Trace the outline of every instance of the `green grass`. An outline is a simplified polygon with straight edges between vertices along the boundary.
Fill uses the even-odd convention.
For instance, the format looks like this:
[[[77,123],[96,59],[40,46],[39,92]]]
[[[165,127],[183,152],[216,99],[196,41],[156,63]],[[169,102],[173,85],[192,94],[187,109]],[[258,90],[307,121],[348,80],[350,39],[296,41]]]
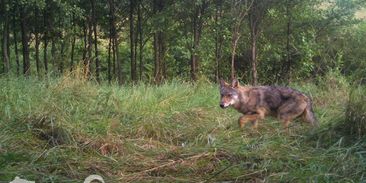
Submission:
[[[275,119],[268,118],[260,124],[258,131],[252,130],[249,126],[244,129],[238,129],[237,118],[241,115],[232,109],[223,110],[218,107],[218,86],[212,83],[202,82],[194,85],[180,81],[174,81],[158,86],[143,84],[119,87],[114,85],[99,85],[69,77],[47,81],[9,77],[0,78],[0,181],[10,181],[16,176],[39,182],[80,182],[90,174],[101,174],[107,182],[206,182],[234,181],[241,182],[248,181],[285,182],[366,182],[366,144],[360,135],[355,138],[349,138],[349,133],[339,133],[340,123],[344,125],[350,88],[347,82],[332,75],[315,85],[310,83],[297,83],[292,86],[313,96],[316,114],[320,122],[320,128],[314,130],[307,125],[297,121],[292,124],[289,134],[284,131],[281,124]]]

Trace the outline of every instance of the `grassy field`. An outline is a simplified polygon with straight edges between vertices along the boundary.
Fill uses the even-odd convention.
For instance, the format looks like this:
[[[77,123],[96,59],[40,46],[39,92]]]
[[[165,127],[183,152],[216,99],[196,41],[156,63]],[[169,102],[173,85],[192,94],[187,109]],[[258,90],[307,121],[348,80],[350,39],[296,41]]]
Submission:
[[[312,83],[297,83],[292,86],[312,96],[316,114],[321,126],[316,130],[298,120],[291,125],[290,132],[286,134],[278,120],[269,118],[261,123],[257,132],[249,127],[238,129],[237,118],[241,115],[232,109],[223,110],[218,107],[219,96],[217,84],[201,81],[196,84],[174,81],[158,86],[153,86],[141,84],[134,86],[99,85],[69,76],[55,80],[41,81],[11,77],[0,77],[0,181],[10,181],[16,176],[39,182],[80,182],[90,174],[99,174],[108,182],[220,182],[224,181],[239,182],[366,182],[366,144],[363,132],[365,113],[363,90],[356,90],[350,95],[350,87],[346,80],[331,74],[322,79]],[[354,102],[348,102],[349,95]],[[352,125],[356,119],[358,126]]]

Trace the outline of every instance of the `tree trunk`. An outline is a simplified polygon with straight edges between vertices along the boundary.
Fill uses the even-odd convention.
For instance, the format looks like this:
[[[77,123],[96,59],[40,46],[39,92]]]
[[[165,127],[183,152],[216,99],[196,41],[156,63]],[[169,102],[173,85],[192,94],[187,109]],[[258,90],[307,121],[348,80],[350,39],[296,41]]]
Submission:
[[[165,50],[164,33],[160,30],[158,30],[154,32],[154,82],[156,83],[160,83],[163,79],[164,78],[163,76],[164,70],[163,72],[164,58]],[[154,0],[153,3],[153,9],[155,14],[157,14],[163,10],[164,6],[164,1],[162,0]]]
[[[73,35],[72,40],[71,49],[70,64],[70,71],[72,71],[74,67],[74,54],[76,39],[75,35]]]
[[[38,25],[36,22],[35,27],[35,33],[34,31],[35,39],[35,53],[36,65],[36,69],[38,77],[40,77],[40,67],[39,50],[40,41],[39,34]],[[35,8],[35,21],[38,22],[37,20],[39,15],[39,11],[38,8]]]
[[[111,16],[111,26],[112,44],[112,52],[114,66],[113,67],[114,71],[112,72],[116,73],[118,81],[118,84],[121,85],[123,84],[123,78],[122,65],[121,61],[119,57],[119,50],[118,35],[116,31],[116,27],[115,8],[115,4],[114,0],[109,0]]]
[[[254,27],[252,27],[251,30],[251,51],[252,67],[252,85],[256,86],[257,84],[257,61],[256,44],[256,32]]]
[[[258,9],[258,5],[256,1],[254,1],[250,11],[249,18],[249,24],[251,40],[251,53],[252,73],[252,85],[257,85],[257,49],[256,45],[258,32],[258,27],[260,19],[260,15],[259,15],[261,10]]]
[[[239,33],[239,28],[237,27],[235,27],[233,33],[232,41],[232,45],[231,62],[231,79],[232,79],[236,78],[235,73],[236,75],[235,70],[235,58],[237,46],[240,36]]]
[[[222,16],[222,1],[220,0],[216,0],[216,4],[215,21],[215,26],[216,30],[215,39],[215,65],[216,63],[215,70],[215,77],[216,81],[220,81],[219,80],[222,76],[221,77],[220,66],[220,60],[222,56],[222,34],[221,28],[219,25],[219,21],[221,20]]]
[[[136,81],[136,75],[137,77],[136,70],[136,65],[135,42],[134,18],[135,0],[130,0],[130,10],[129,14],[130,28],[130,51],[131,69],[131,77],[132,81]]]
[[[10,19],[9,15],[11,14],[7,15],[6,19],[7,25],[7,31],[6,29],[7,35],[7,39],[6,43],[7,49],[7,53],[9,60],[9,71],[11,67],[10,61],[11,59],[10,56],[11,58],[10,46],[11,42],[10,44]],[[5,21],[5,18],[4,19]]]
[[[57,71],[57,67],[55,66],[57,66],[56,57],[56,40],[55,40],[56,38],[51,35],[51,60],[52,66],[51,73],[53,70],[53,72]]]
[[[155,59],[154,64],[154,80],[156,83],[160,83],[161,78],[160,67],[160,62],[161,62],[159,50],[160,50],[159,47],[160,47],[159,44],[159,34],[157,31],[154,35],[154,61]]]
[[[116,61],[116,48],[115,50],[116,46],[115,44],[116,42],[114,41],[114,37],[113,36],[111,42],[112,40],[112,75],[111,73],[112,77],[111,76],[112,80],[114,75],[115,78],[117,75],[116,64],[117,66]]]
[[[36,67],[38,77],[40,77],[40,66],[39,51],[40,41],[39,34],[37,31],[35,34],[35,51]]]
[[[109,36],[108,51],[107,64],[108,66],[107,71],[107,75],[108,81],[110,84],[112,79],[111,66],[111,56],[112,52],[111,52],[113,44],[112,43],[113,38],[112,29],[113,24],[112,13],[112,0],[110,0],[108,1],[109,9]]]
[[[140,80],[144,79],[142,78],[144,70],[143,65],[143,38],[142,23],[141,6],[141,0],[139,1],[138,12],[138,25],[137,29],[139,36],[139,72],[140,70],[139,75]]]
[[[205,9],[207,5],[205,0],[203,0],[202,4],[195,8],[195,13],[193,19],[193,44],[191,54],[191,79],[194,81],[198,80],[197,79],[197,75],[199,64],[199,56],[197,52],[199,51],[200,42],[202,30],[203,22],[203,17]]]
[[[3,58],[4,72],[7,73],[8,73],[10,69],[9,58],[9,52],[8,47],[9,41],[8,43],[9,29],[8,14],[7,10],[5,13],[4,11],[4,19],[3,32],[2,49]]]
[[[20,65],[19,61],[18,46],[17,38],[16,23],[16,15],[14,12],[13,17],[13,29],[14,45],[14,50],[15,54],[16,66],[17,75],[19,76],[20,72]],[[17,10],[14,11],[17,12]]]
[[[47,55],[48,39],[48,32],[49,26],[47,17],[48,17],[46,9],[43,11],[43,15],[44,31],[44,35],[43,39],[44,43],[43,42],[44,47],[43,54],[43,59],[45,71],[45,75],[47,75],[48,71],[48,60]]]
[[[154,70],[154,80],[156,83],[160,83],[164,78],[164,72],[165,74],[164,67],[164,58],[165,50],[164,33],[161,31],[157,31],[154,35],[154,55],[155,59]]]
[[[119,85],[122,85],[123,83],[123,79],[122,64],[121,60],[119,56],[119,48],[118,37],[116,33],[115,34],[114,43],[115,47],[114,45],[116,61],[117,69],[116,67],[117,71],[118,81]]]
[[[200,9],[196,8],[195,13],[193,19],[193,43],[191,57],[191,79],[194,81],[198,80],[197,79],[197,67],[198,57],[197,53],[199,44],[198,35],[198,23],[199,10]]]
[[[111,53],[112,41],[111,30],[109,33],[108,51],[107,62],[107,75],[108,81],[110,84],[112,79],[111,70]]]
[[[97,26],[96,13],[95,4],[95,0],[91,0],[92,12],[93,32],[94,30],[94,40],[95,56],[95,62],[96,78],[97,82],[100,82],[100,63],[99,63],[97,41],[98,43],[97,34]]]
[[[85,68],[87,64],[86,56],[87,54],[87,27],[85,22],[84,21],[83,28],[83,47],[84,47],[83,51],[82,58],[84,65]]]
[[[88,20],[88,38],[87,55],[87,65],[86,76],[89,78],[91,74],[92,68],[92,63],[91,65],[92,57],[92,31],[93,33],[92,29],[91,20],[89,15]]]
[[[72,18],[73,16],[72,20],[73,28],[72,38],[71,49],[70,64],[70,71],[72,71],[74,67],[74,54],[76,39],[76,30],[75,26],[76,28],[75,21],[75,17],[73,14]]]
[[[27,14],[23,6],[20,6],[20,14],[21,32],[22,42],[23,60],[23,73],[25,76],[29,76],[30,74],[30,66],[29,53],[29,49],[28,40],[29,42],[28,33],[27,17]]]
[[[286,44],[286,62],[287,68],[286,66],[287,78],[287,82],[289,83],[291,82],[292,72],[291,74],[292,63],[290,47],[291,28],[291,22],[290,5],[290,1],[288,0],[286,2],[286,9],[287,23],[287,27]]]
[[[64,70],[64,60],[65,56],[64,53],[66,41],[64,37],[65,36],[61,36],[61,44],[60,53],[60,57],[58,57],[59,63],[59,71],[61,75],[63,74]]]

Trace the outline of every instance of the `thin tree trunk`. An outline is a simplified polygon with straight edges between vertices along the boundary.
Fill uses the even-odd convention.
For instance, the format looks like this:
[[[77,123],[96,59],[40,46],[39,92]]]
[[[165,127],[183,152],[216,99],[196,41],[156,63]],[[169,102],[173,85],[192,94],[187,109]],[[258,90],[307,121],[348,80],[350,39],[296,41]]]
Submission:
[[[197,61],[198,57],[196,52],[198,51],[198,44],[196,43],[199,43],[197,39],[198,37],[198,19],[197,21],[199,14],[199,10],[200,9],[196,8],[195,13],[193,19],[193,43],[191,57],[191,79],[194,81],[198,80],[197,79]]]
[[[215,78],[217,82],[218,82],[221,76],[220,75],[220,48],[219,43],[221,34],[221,31],[219,27],[219,20],[221,17],[221,0],[216,0],[215,18],[215,32],[216,30],[215,39],[215,74]]]
[[[191,77],[193,81],[196,81],[197,80],[197,76],[199,64],[199,56],[197,52],[199,51],[201,35],[202,31],[203,21],[203,17],[205,9],[207,5],[205,0],[203,0],[202,4],[195,8],[195,13],[193,19],[193,46],[191,56]]]
[[[65,54],[64,56],[66,41],[64,37],[65,36],[61,36],[61,44],[60,53],[60,57],[58,59],[60,63],[59,64],[59,71],[62,76],[64,69],[64,62]]]
[[[39,50],[40,40],[39,35],[38,24],[35,24],[35,53],[36,65],[36,69],[38,77],[40,77],[40,67]],[[39,15],[39,11],[38,8],[35,8],[35,19],[36,23]]]
[[[16,15],[14,12],[13,17],[13,29],[14,45],[14,50],[15,54],[16,66],[17,75],[19,76],[20,72],[20,65],[19,61],[18,46],[17,38],[16,23]],[[17,12],[17,10],[14,11]]]
[[[8,16],[8,12],[4,12],[4,19],[3,32],[2,49],[3,58],[4,72],[7,73],[8,73],[10,69],[9,58],[8,41],[9,31],[8,33],[9,27]]]
[[[111,0],[108,1],[109,9],[109,39],[108,48],[108,52],[107,65],[108,63],[107,74],[108,82],[111,83],[112,78],[111,67],[112,63],[111,65],[111,54],[112,54],[111,52],[113,43],[112,45],[112,41],[113,39],[112,32],[112,26],[113,22],[112,15],[113,17],[112,12],[113,14],[112,9],[112,4]]]
[[[30,65],[29,54],[29,50],[28,39],[29,41],[28,34],[27,19],[26,15],[27,15],[23,6],[20,6],[20,11],[21,27],[22,41],[23,59],[23,73],[25,76],[29,76],[30,74]]]
[[[57,66],[56,57],[56,40],[55,40],[56,38],[51,35],[51,60],[52,66],[51,73],[53,70],[53,72],[57,71],[57,67],[55,66]]]
[[[164,70],[163,72],[164,60],[165,48],[164,43],[165,45],[164,38],[164,34],[161,30],[157,30],[159,31],[154,32],[154,81],[155,83],[159,83],[163,80],[163,76]],[[154,0],[153,3],[154,6],[153,7],[154,13],[156,14],[160,12],[164,9],[164,1],[162,0]]]
[[[36,67],[38,77],[40,77],[40,66],[39,51],[40,41],[39,34],[37,31],[35,34],[35,51]]]
[[[116,38],[112,37],[111,40],[112,38],[111,42],[112,40],[112,74],[113,72],[112,77],[112,79],[114,74],[114,77],[119,74],[117,74],[116,65],[117,65],[116,62],[116,41],[114,39]],[[112,35],[113,37],[113,34]]]
[[[253,6],[251,9],[249,16],[249,24],[251,40],[251,54],[252,72],[252,85],[257,85],[257,49],[256,45],[258,30],[259,20],[259,16],[261,15],[257,14],[260,10],[257,9],[258,5],[256,1],[255,0]]]
[[[138,26],[137,30],[139,34],[139,72],[140,70],[139,75],[140,80],[144,79],[142,78],[144,70],[143,65],[143,38],[142,23],[141,6],[141,0],[140,0],[138,8]]]
[[[154,61],[155,59],[154,66],[154,79],[156,83],[160,83],[161,78],[160,69],[160,60],[161,62],[160,56],[159,49],[160,51],[159,46],[160,48],[159,43],[159,34],[158,32],[154,34]]]
[[[93,33],[92,28],[90,17],[88,17],[88,38],[87,55],[87,64],[88,68],[87,69],[86,76],[89,78],[91,74],[92,68],[92,63],[91,65],[92,57],[92,31]]]
[[[48,33],[49,25],[47,17],[48,17],[46,8],[43,12],[43,16],[44,32],[43,43],[44,47],[43,52],[43,59],[45,71],[45,75],[47,75],[48,71],[48,60],[47,55],[48,39]]]
[[[117,71],[118,81],[119,85],[122,85],[123,83],[123,79],[122,64],[121,60],[119,56],[119,46],[117,34],[115,33],[114,43],[115,47],[115,53],[116,61],[117,69],[116,67]]]
[[[73,16],[72,20],[73,24],[72,42],[71,47],[70,65],[70,71],[72,71],[74,67],[74,52],[76,40],[76,35],[75,35],[76,33],[75,18],[73,14],[72,18]]]
[[[235,29],[233,33],[232,41],[232,45],[231,62],[231,78],[234,79],[235,77],[235,58],[237,46],[240,36],[238,30],[239,32],[239,28],[237,27],[235,27]]]
[[[161,70],[162,76],[162,78],[165,79],[167,78],[167,71],[165,58],[166,46],[165,44],[160,44],[161,62],[162,60],[161,65],[162,72]],[[164,36],[161,36],[160,38],[160,42],[163,43],[164,43]],[[161,35],[163,35],[162,33]]]
[[[6,43],[7,49],[7,53],[9,60],[9,69],[11,68],[11,64],[10,62],[11,58],[9,57],[11,57],[10,46],[11,42],[10,44],[10,18],[8,14],[6,18],[7,26],[7,31],[6,29],[7,35],[7,39]]]
[[[256,44],[256,32],[254,27],[252,27],[251,34],[251,48],[252,70],[252,85],[257,85],[257,61]]]
[[[109,35],[108,50],[107,65],[107,75],[108,81],[110,84],[112,79],[111,70],[111,53],[112,41],[111,30]]]
[[[91,0],[92,12],[93,32],[94,30],[94,40],[95,56],[95,62],[96,78],[97,82],[100,82],[100,63],[99,63],[97,41],[98,43],[97,36],[97,25],[96,27],[97,22],[96,17],[95,0]]]
[[[291,27],[291,23],[290,6],[290,1],[288,0],[286,2],[286,9],[287,23],[287,27],[286,44],[286,52],[287,74],[287,82],[289,83],[291,82],[292,72],[291,74],[292,62],[290,49],[290,45]]]
[[[84,48],[83,51],[82,58],[84,65],[85,68],[87,64],[86,58],[87,54],[87,28],[86,23],[84,23],[83,28],[83,44]]]
[[[135,0],[130,0],[130,10],[129,14],[130,28],[130,52],[131,70],[131,77],[132,81],[136,81],[136,75],[137,77],[136,70],[136,65],[135,42],[134,18]]]
[[[119,50],[118,35],[116,31],[116,24],[115,19],[116,21],[115,14],[115,7],[114,0],[109,0],[111,15],[111,24],[112,42],[113,59],[114,67],[113,65],[114,73],[116,73],[118,81],[118,84],[121,85],[123,84],[123,76],[122,67],[122,63],[119,57]]]

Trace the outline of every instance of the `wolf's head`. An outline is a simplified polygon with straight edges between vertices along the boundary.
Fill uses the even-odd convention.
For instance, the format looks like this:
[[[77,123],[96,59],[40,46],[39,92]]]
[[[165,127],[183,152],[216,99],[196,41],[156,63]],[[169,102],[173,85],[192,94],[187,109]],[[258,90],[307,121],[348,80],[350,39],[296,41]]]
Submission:
[[[220,107],[222,108],[226,108],[239,102],[239,93],[238,91],[239,83],[237,79],[233,79],[230,85],[223,80],[221,78],[220,83],[220,97],[221,95],[220,103]]]

